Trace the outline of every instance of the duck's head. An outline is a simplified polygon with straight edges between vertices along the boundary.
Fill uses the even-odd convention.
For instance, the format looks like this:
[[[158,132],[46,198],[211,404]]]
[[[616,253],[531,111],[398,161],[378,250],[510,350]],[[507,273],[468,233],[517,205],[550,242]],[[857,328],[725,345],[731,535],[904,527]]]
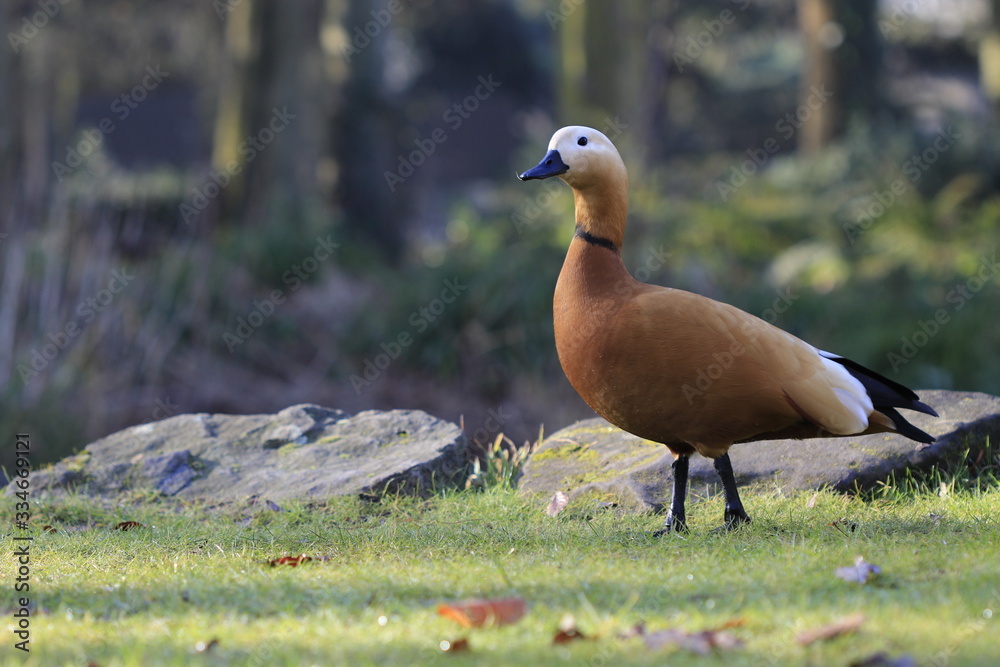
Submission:
[[[617,150],[611,141],[601,132],[592,128],[581,126],[567,126],[557,131],[550,140],[547,153],[538,165],[518,176],[523,181],[558,176],[576,190],[583,190],[595,185],[603,185],[622,182],[626,177],[624,164]]]

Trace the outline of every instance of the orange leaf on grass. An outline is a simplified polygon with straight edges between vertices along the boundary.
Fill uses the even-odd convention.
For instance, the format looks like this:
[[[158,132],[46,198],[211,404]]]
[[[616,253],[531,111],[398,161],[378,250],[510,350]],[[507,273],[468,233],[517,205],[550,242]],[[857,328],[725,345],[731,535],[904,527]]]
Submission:
[[[582,639],[588,639],[588,636],[581,632],[576,627],[566,629],[561,629],[553,636],[553,644],[561,644],[568,643],[575,640]]]
[[[113,527],[113,530],[117,530],[126,531],[131,530],[137,528],[141,528],[146,527],[142,523],[134,521],[124,521],[117,524]]]
[[[477,599],[453,603],[441,603],[436,610],[438,614],[456,621],[466,628],[477,627],[492,627],[515,623],[523,617],[527,609],[527,603],[522,597],[489,600]]]
[[[272,567],[281,566],[281,565],[293,567],[312,561],[314,559],[304,554],[296,556],[286,556],[270,560],[268,564]]]
[[[856,631],[865,622],[865,616],[859,612],[842,618],[830,624],[800,633],[797,637],[797,641],[803,645],[808,645],[817,641],[830,639]]]
[[[42,531],[48,533],[58,532],[57,529],[50,525],[45,525],[42,527]]]

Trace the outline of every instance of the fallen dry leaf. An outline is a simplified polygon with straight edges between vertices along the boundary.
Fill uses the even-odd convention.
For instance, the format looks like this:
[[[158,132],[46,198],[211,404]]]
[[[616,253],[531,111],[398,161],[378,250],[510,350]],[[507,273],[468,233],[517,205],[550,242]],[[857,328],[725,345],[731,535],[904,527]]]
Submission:
[[[879,566],[866,562],[863,556],[858,556],[855,561],[854,565],[845,567],[837,568],[834,573],[837,577],[849,582],[855,582],[863,584],[871,577],[881,573],[881,569]]]
[[[285,556],[270,560],[268,564],[272,567],[284,565],[285,566],[295,567],[313,560],[313,558],[305,555],[305,553],[297,556]]]
[[[282,512],[285,510],[281,506],[274,502],[268,499],[266,501],[266,505],[269,510],[276,512]]]
[[[563,491],[557,491],[552,497],[546,509],[546,514],[552,517],[556,516],[568,505],[568,497]]]
[[[454,641],[442,640],[439,644],[440,651],[453,653],[469,651],[470,647],[469,642],[467,638],[460,638]]]
[[[830,624],[810,630],[805,631],[797,635],[797,641],[803,645],[808,645],[821,640],[826,640],[854,632],[864,623],[865,619],[864,615],[860,613],[856,613],[842,618]]]
[[[567,630],[560,629],[553,637],[553,644],[561,644],[568,643],[575,640],[582,639],[588,639],[587,635],[586,635],[575,628]]]
[[[817,492],[813,494],[813,495],[807,503],[807,508],[811,509],[815,507],[816,501],[818,497],[819,493]]]
[[[126,531],[131,530],[137,528],[141,528],[146,527],[142,523],[134,521],[124,521],[117,524],[113,527],[113,530],[117,530]]]
[[[642,635],[648,648],[657,649],[672,645],[685,649],[700,655],[707,655],[714,649],[730,650],[742,647],[744,642],[728,633],[715,630],[709,630],[693,633],[677,629],[670,629]]]
[[[465,627],[492,627],[515,623],[523,617],[527,609],[527,602],[522,598],[512,598],[488,600],[476,599],[454,603],[440,604],[437,609],[438,614],[456,621]]]
[[[48,533],[58,532],[57,529],[50,525],[45,525],[42,527],[42,531]]]

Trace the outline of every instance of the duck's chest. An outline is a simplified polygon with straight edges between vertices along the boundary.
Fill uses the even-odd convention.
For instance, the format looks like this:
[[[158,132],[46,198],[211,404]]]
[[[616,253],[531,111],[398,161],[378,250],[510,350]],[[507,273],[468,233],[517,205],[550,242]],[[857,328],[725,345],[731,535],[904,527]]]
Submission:
[[[557,283],[553,304],[555,343],[561,366],[570,382],[585,401],[608,419],[613,405],[632,392],[633,377],[626,359],[622,358],[625,347],[622,340],[628,319],[632,281],[623,268],[618,276],[610,272],[600,272],[567,262],[564,266]]]
[[[575,242],[564,263],[557,282],[553,302],[554,327],[557,349],[564,367],[578,365],[601,355],[613,336],[616,319],[627,302],[631,280],[617,255],[603,249],[579,248]]]

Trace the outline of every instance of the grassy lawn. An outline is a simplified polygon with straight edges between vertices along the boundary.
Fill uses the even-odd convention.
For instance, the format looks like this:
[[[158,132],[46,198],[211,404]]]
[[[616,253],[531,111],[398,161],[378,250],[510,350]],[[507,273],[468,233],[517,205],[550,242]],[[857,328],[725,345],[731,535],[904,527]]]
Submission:
[[[907,483],[864,498],[827,492],[785,495],[773,488],[743,493],[753,524],[732,534],[711,532],[722,520],[721,498],[690,504],[688,537],[650,538],[663,518],[571,505],[554,519],[543,512],[547,501],[500,488],[373,504],[342,498],[320,506],[286,505],[277,513],[261,502],[217,507],[160,503],[102,506],[81,499],[39,504],[33,510],[31,653],[13,649],[11,606],[7,606],[2,664],[67,665],[325,665],[498,664],[847,665],[880,652],[921,665],[996,665],[1000,649],[1000,491],[993,477],[986,483]],[[437,614],[437,604],[476,597],[496,598],[522,596],[530,607],[522,620],[502,627],[469,629]],[[673,645],[650,648],[643,637],[628,632],[642,622],[647,634],[674,628],[692,632],[722,628],[743,645],[704,656]],[[795,639],[802,632],[859,612],[866,618],[857,632],[804,646]],[[864,584],[839,580],[833,572],[861,555],[882,572]],[[13,530],[3,535],[3,585],[14,587]],[[567,613],[587,639],[556,645],[552,640]],[[296,567],[267,565],[271,559],[304,553],[317,559]],[[442,652],[440,642],[469,639],[466,652]],[[146,525],[125,532],[112,527],[126,519]],[[14,505],[5,498],[3,507],[12,517]]]

